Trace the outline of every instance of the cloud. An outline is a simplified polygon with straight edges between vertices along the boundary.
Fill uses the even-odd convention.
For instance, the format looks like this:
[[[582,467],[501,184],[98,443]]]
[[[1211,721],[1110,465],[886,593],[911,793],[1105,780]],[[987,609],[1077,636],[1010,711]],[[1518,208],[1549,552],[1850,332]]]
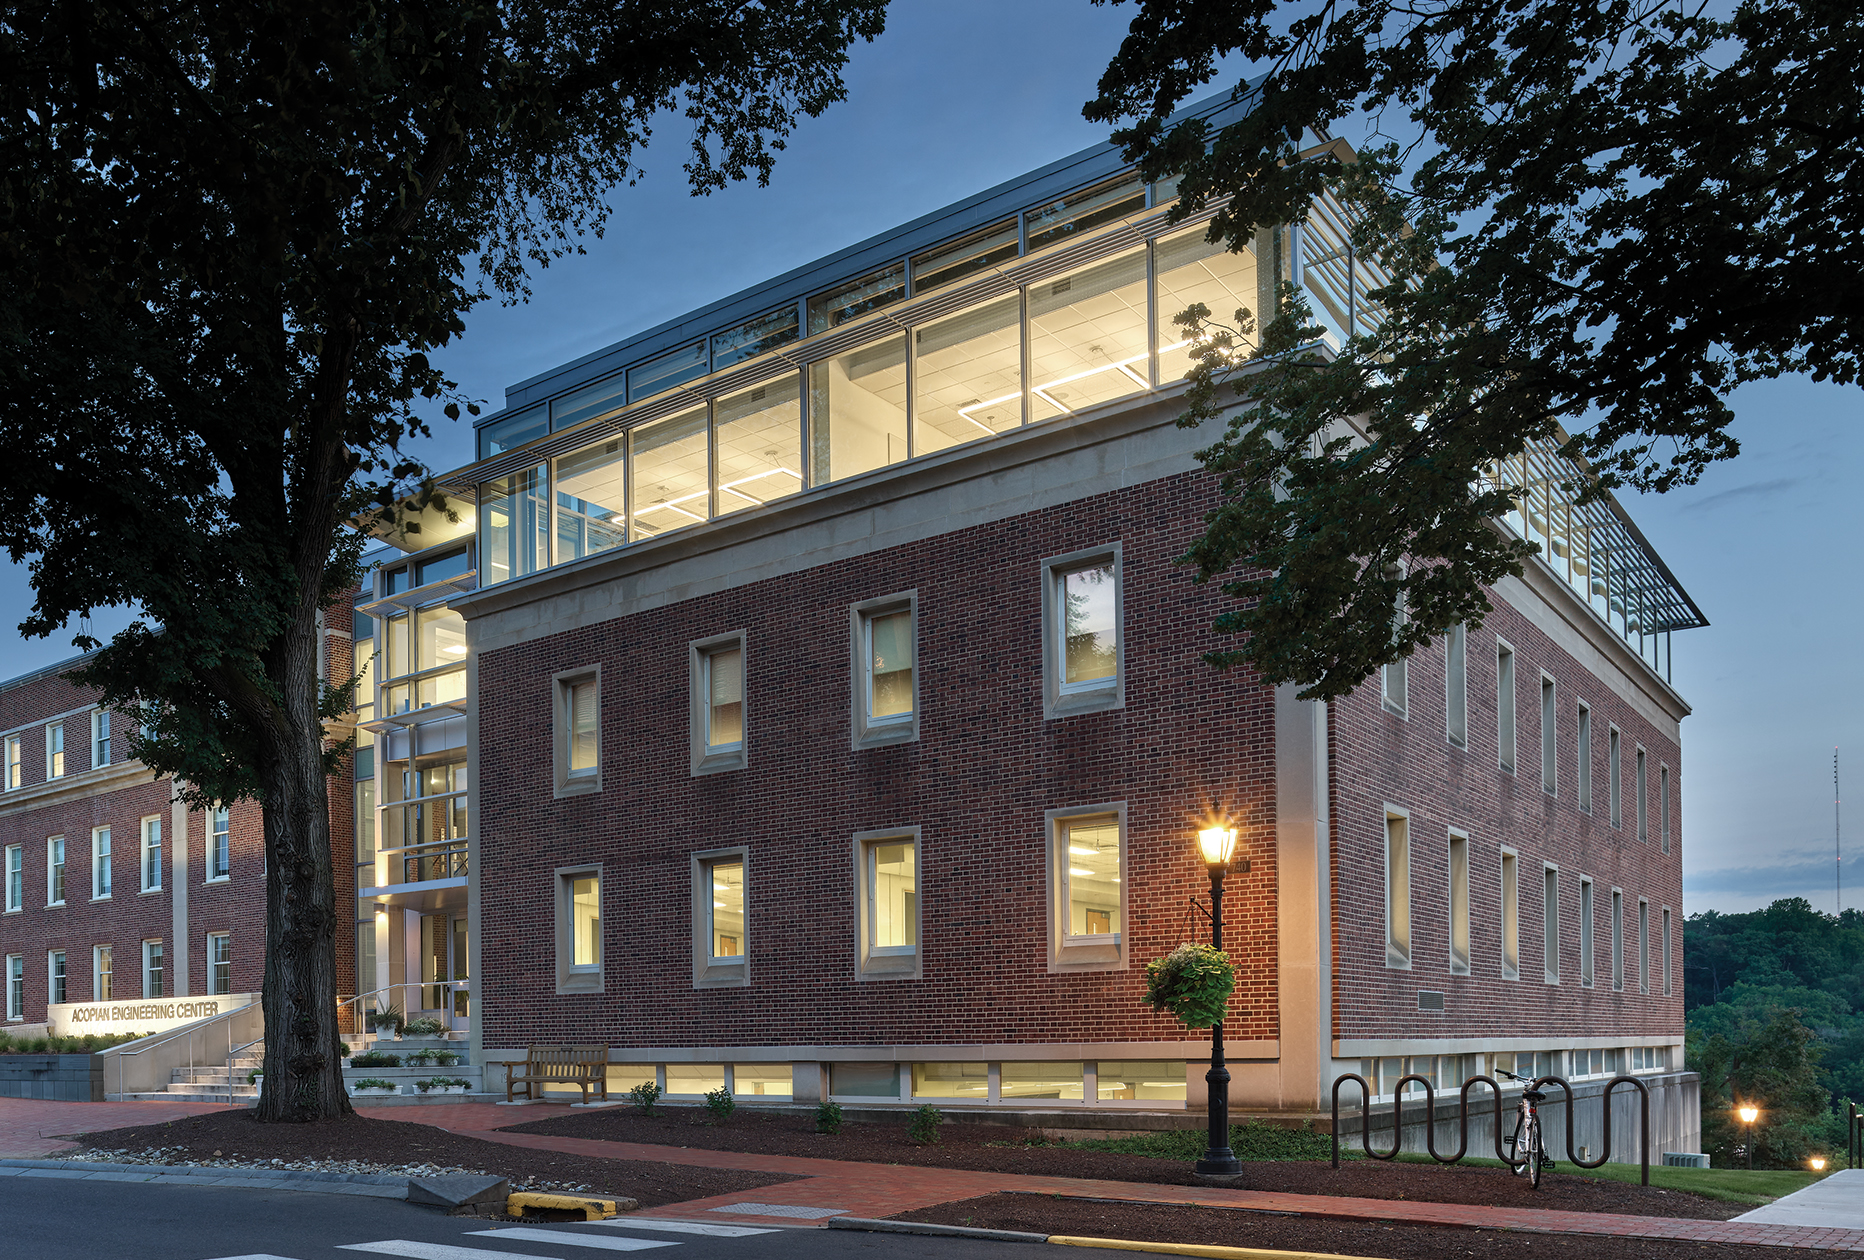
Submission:
[[[1683,506],[1681,511],[1692,512],[1724,507],[1735,501],[1745,499],[1760,499],[1780,494],[1801,484],[1805,478],[1799,477],[1786,477],[1752,483],[1722,491]]]
[[[1816,843],[1791,845],[1778,850],[1779,857],[1766,865],[1733,866],[1703,870],[1690,869],[1685,871],[1684,888],[1686,911],[1691,913],[1711,908],[1727,912],[1763,908],[1776,899],[1804,896],[1817,910],[1829,912],[1833,906],[1834,868],[1829,839],[1822,848]],[[1848,845],[1843,864],[1844,901],[1847,906],[1864,906],[1864,854]]]

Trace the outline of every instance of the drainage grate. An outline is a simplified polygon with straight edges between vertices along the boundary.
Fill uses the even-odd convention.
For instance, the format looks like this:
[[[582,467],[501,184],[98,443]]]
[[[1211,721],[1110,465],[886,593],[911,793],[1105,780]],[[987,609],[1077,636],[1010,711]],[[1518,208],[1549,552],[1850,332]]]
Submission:
[[[817,1219],[848,1214],[848,1209],[812,1207],[793,1205],[741,1202],[715,1207],[707,1210],[715,1212],[808,1219]]]

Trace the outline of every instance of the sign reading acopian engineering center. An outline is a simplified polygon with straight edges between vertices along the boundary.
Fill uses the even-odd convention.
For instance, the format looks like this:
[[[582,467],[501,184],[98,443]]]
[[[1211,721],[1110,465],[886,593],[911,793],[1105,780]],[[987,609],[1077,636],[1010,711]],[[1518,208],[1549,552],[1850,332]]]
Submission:
[[[162,1031],[250,1005],[257,999],[256,994],[222,994],[208,997],[127,1000],[118,1002],[53,1004],[48,1007],[48,1032],[61,1036]]]

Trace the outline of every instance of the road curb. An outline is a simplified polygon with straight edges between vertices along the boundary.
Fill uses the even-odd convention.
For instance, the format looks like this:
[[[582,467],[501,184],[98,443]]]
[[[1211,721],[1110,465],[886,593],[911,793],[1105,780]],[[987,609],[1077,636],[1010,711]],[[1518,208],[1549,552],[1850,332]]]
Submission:
[[[410,1178],[378,1174],[321,1172],[317,1171],[184,1165],[129,1164],[62,1160],[0,1159],[0,1178],[9,1176],[231,1187],[284,1189],[302,1192],[342,1194],[406,1200]]]
[[[1336,1253],[1278,1250],[1217,1245],[1189,1244],[1065,1236],[1048,1236],[1049,1244],[1069,1246],[1156,1253],[1209,1258],[1213,1260],[1376,1260],[1369,1257],[1344,1256]]]
[[[961,1237],[1009,1242],[1044,1243],[1050,1241],[1050,1236],[1034,1233],[896,1220],[844,1217],[831,1218],[827,1222],[827,1228],[893,1233]]]

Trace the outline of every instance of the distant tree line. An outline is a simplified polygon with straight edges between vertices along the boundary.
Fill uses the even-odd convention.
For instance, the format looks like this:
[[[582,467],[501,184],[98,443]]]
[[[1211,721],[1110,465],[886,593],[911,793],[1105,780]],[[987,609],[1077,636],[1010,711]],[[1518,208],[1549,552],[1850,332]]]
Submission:
[[[1864,1104],[1864,913],[1852,908],[1836,916],[1815,911],[1804,898],[1788,898],[1747,914],[1708,912],[1690,916],[1683,939],[1687,1029],[1686,1064],[1702,1076],[1703,1147],[1719,1166],[1745,1161],[1747,1133],[1733,1113],[1736,1106],[1752,1103],[1763,1112],[1752,1133],[1755,1166],[1802,1166],[1812,1155],[1842,1152],[1844,1117],[1852,1100]]]

